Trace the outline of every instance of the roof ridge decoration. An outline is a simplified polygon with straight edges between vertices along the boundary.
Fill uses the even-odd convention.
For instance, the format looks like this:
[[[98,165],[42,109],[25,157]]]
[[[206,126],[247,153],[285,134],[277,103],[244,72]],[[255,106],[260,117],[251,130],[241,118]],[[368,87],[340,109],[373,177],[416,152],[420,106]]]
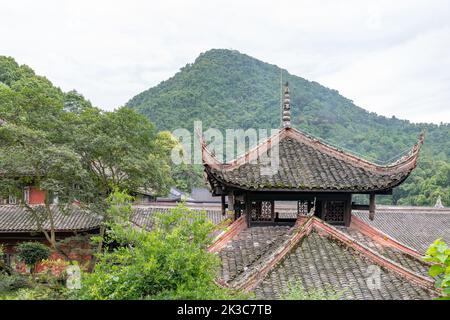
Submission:
[[[284,90],[283,105],[282,120],[282,124],[283,128],[291,128],[291,113],[290,98],[290,94],[288,82],[286,82],[285,85]]]

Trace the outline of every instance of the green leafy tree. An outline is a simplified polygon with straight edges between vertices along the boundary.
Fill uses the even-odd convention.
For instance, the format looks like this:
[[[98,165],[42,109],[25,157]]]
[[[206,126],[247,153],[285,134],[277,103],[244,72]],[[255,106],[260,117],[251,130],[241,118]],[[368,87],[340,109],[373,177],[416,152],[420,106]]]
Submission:
[[[0,276],[3,274],[11,275],[12,271],[8,265],[7,265],[5,260],[4,257],[5,253],[3,245],[0,244]]]
[[[57,146],[45,138],[45,133],[22,126],[7,123],[0,126],[0,169],[3,173],[0,177],[0,195],[6,197],[13,195],[20,200],[20,205],[25,207],[30,215],[53,249],[66,256],[66,253],[58,246],[55,227],[54,214],[51,205],[51,198],[57,195],[60,201],[58,205],[63,213],[70,214],[74,208],[71,204],[76,200],[85,198],[85,189],[79,189],[77,185],[85,185],[87,175],[79,160],[79,156],[71,149],[63,145]],[[45,193],[45,203],[40,206],[29,205],[24,197],[23,186],[33,184]]]
[[[46,259],[50,256],[50,249],[45,245],[41,243],[37,242],[21,242],[17,247],[17,258],[31,268],[31,272],[34,273],[36,269],[37,264],[42,261]]]
[[[207,252],[206,248],[212,240],[210,235],[214,228],[213,224],[209,221],[204,213],[193,212],[181,204],[168,213],[157,215],[150,231],[141,230],[135,227],[126,219],[111,224],[108,232],[109,244],[115,248],[102,252],[92,273],[83,275],[82,289],[79,294],[79,298],[84,299],[220,299],[233,297],[231,292],[220,287],[214,281],[219,263],[218,256]],[[125,216],[129,209],[120,200],[118,205],[113,205],[114,210],[125,210]]]
[[[107,221],[108,195],[115,189],[137,191],[141,188],[158,193],[165,193],[171,183],[168,145],[172,143],[165,134],[157,134],[152,123],[143,116],[128,108],[120,108],[113,112],[106,112],[94,107],[81,95],[74,91],[66,93],[55,87],[46,78],[35,75],[30,68],[18,65],[12,58],[0,57],[0,190],[1,196],[15,195],[35,220],[40,231],[44,233],[52,248],[67,256],[57,244],[52,206],[58,206],[65,214],[71,214],[75,208],[72,204],[76,201],[77,207],[88,211],[94,215],[101,218],[104,223],[101,230],[103,235]],[[46,203],[42,206],[29,206],[23,197],[23,187],[31,183],[46,193]],[[58,203],[53,205],[51,199],[58,196]]]
[[[446,243],[441,239],[437,239],[434,243],[430,245],[423,260],[434,263],[429,269],[429,275],[435,278],[435,286],[442,290],[442,299],[450,300],[450,249]]]
[[[205,182],[202,175],[203,171],[203,167],[200,165],[191,165],[182,163],[178,165],[173,165],[172,170],[172,177],[174,181],[174,185],[181,190],[190,193],[194,187],[203,187]]]

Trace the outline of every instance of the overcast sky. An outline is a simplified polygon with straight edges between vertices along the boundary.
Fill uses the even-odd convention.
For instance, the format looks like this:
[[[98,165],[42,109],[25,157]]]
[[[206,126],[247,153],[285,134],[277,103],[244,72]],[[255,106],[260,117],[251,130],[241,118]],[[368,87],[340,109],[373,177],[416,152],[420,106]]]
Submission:
[[[450,0],[414,1],[279,1],[167,1],[102,1],[0,0],[0,55],[13,56],[20,64],[26,64],[64,90],[76,89],[101,108],[111,110],[123,104],[136,94],[170,77],[187,63],[192,63],[200,53],[213,48],[235,49],[269,63],[277,64],[292,73],[335,89],[361,107],[388,116],[395,116],[417,122],[450,122]]]

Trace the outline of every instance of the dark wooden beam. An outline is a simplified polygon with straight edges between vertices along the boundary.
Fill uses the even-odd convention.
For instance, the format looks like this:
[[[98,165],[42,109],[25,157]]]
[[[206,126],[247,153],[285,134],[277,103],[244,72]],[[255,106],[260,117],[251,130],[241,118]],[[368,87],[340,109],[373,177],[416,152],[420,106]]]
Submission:
[[[273,200],[289,201],[306,200],[313,200],[316,195],[316,194],[295,193],[287,192],[251,192],[250,195],[252,200],[264,201]]]
[[[369,210],[369,205],[359,204],[352,203],[352,207],[351,205],[352,210]]]
[[[344,222],[347,227],[350,226],[351,220],[351,215],[352,201],[351,203],[352,196],[351,194],[347,194],[346,196],[344,214]]]
[[[221,207],[222,215],[225,216],[226,214],[226,209],[225,196],[223,193],[221,196]]]
[[[245,202],[245,212],[247,220],[247,226],[250,227],[251,213],[251,201],[248,193],[246,193],[245,196],[244,200]]]

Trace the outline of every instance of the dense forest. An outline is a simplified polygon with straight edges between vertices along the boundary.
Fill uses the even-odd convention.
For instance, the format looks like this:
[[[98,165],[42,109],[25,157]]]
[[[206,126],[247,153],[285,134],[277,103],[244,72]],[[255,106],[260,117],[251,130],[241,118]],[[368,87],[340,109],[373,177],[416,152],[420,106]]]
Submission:
[[[433,205],[440,194],[444,205],[450,206],[450,124],[441,124],[413,123],[393,117],[389,118],[364,110],[334,90],[291,74],[283,69],[283,81],[288,81],[291,91],[291,98],[294,127],[325,140],[329,143],[361,155],[365,158],[379,164],[386,164],[395,159],[415,143],[420,132],[426,130],[426,138],[418,167],[403,185],[394,190],[394,194],[379,200],[384,203],[419,205]],[[280,123],[280,70],[277,66],[269,64],[233,50],[214,49],[200,55],[193,64],[188,64],[171,78],[139,94],[130,100],[127,105],[148,117],[159,130],[172,130],[183,127],[192,131],[194,120],[201,120],[204,128],[214,127],[222,130],[237,128],[278,128]],[[177,183],[184,188],[202,183],[199,168],[194,168],[195,176],[191,170],[179,170],[175,173]]]

